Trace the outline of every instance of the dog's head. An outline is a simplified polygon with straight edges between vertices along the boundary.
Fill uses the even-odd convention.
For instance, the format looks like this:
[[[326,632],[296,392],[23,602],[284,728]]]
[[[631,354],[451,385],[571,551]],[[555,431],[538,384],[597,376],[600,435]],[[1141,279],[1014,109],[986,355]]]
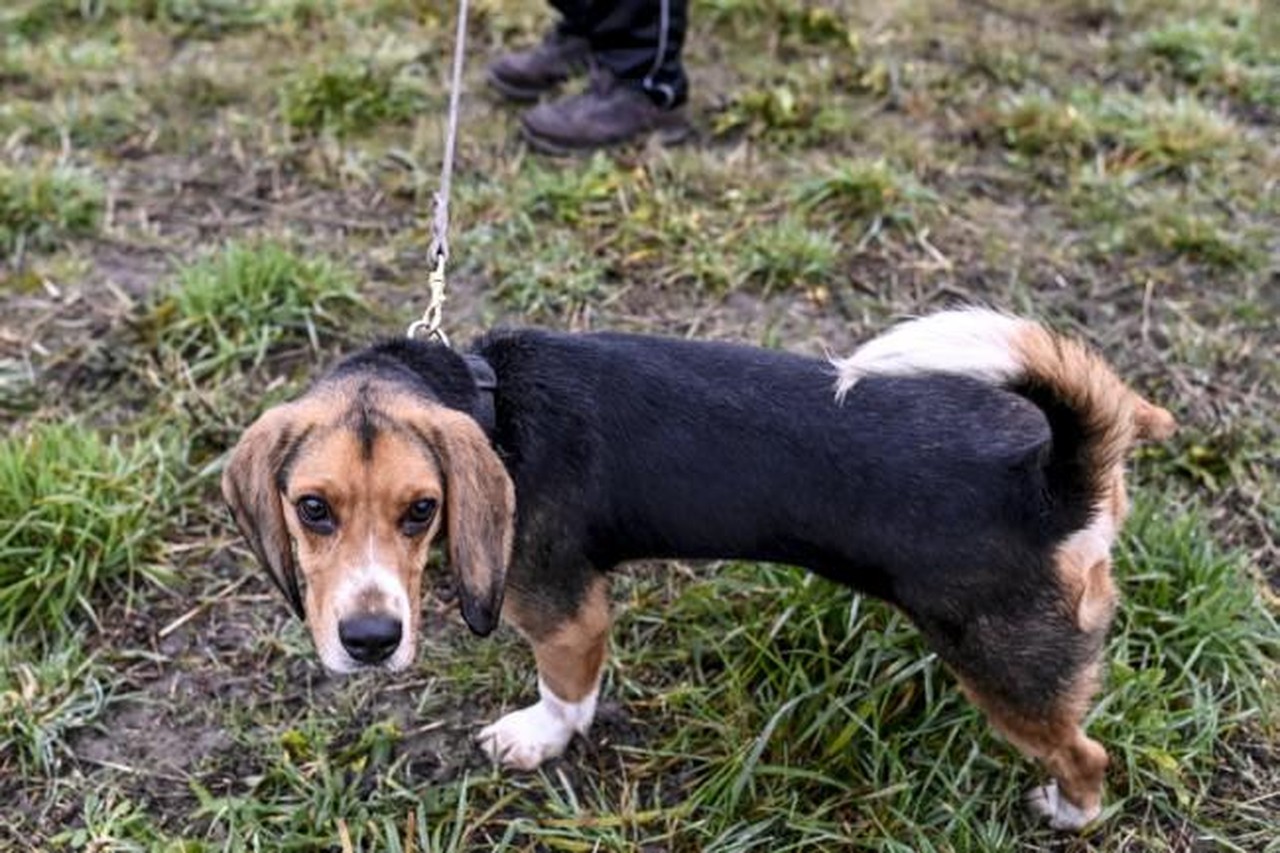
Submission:
[[[484,636],[497,626],[513,536],[514,494],[511,480],[457,388],[476,394],[463,359],[442,348],[415,350],[452,373],[452,386],[440,395],[427,383],[421,362],[410,366],[395,357],[351,359],[298,400],[269,409],[245,433],[233,451],[222,478],[223,494],[251,549],[295,610],[308,624],[324,665],[342,673],[374,665],[394,670],[407,666],[413,658],[420,615],[421,582],[431,542],[444,529],[463,616],[473,632]]]

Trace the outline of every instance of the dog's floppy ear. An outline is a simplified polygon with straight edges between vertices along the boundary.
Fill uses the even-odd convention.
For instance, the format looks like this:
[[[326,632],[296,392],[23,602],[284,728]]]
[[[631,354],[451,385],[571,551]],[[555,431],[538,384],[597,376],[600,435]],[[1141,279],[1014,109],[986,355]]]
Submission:
[[[291,446],[305,433],[297,427],[293,403],[267,410],[245,433],[234,448],[223,473],[221,483],[223,495],[236,523],[252,551],[298,617],[305,620],[305,613],[291,541],[285,521],[281,495],[283,485],[280,481],[282,466]]]
[[[503,465],[475,420],[459,411],[442,409],[434,412],[430,422],[432,443],[440,457],[445,479],[445,507],[450,564],[459,585],[462,616],[471,630],[480,637],[491,633],[498,625],[505,585],[505,575],[513,544],[515,503],[514,487]]]

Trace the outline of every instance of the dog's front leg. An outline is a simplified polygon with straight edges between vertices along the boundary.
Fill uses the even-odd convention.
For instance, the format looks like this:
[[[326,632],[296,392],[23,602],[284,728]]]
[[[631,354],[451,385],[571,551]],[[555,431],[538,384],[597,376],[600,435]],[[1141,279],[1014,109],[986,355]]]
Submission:
[[[513,769],[530,770],[563,753],[575,733],[585,735],[593,721],[606,654],[610,622],[607,583],[602,575],[594,576],[575,607],[566,614],[556,614],[544,604],[524,600],[519,594],[510,595],[504,615],[531,641],[537,666],[540,699],[536,704],[508,714],[481,731],[477,740],[492,760]]]

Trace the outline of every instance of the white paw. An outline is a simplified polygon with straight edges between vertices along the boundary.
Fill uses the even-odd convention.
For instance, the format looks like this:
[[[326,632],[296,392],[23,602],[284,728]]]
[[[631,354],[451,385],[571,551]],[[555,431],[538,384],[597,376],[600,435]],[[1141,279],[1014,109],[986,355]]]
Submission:
[[[562,754],[575,733],[586,734],[594,717],[598,693],[595,689],[580,702],[567,702],[557,697],[539,680],[540,701],[534,705],[508,714],[481,731],[476,740],[492,761],[506,767],[527,771],[535,769],[545,761]]]
[[[1074,805],[1061,795],[1056,782],[1051,782],[1047,785],[1032,789],[1027,795],[1026,800],[1028,804],[1035,812],[1048,819],[1051,827],[1058,830],[1080,830],[1097,818],[1101,811],[1100,806],[1087,810],[1083,810]]]
[[[550,711],[543,701],[534,705],[508,714],[481,731],[477,740],[491,760],[506,767],[527,771],[534,770],[544,762],[563,753],[574,733],[573,728]]]

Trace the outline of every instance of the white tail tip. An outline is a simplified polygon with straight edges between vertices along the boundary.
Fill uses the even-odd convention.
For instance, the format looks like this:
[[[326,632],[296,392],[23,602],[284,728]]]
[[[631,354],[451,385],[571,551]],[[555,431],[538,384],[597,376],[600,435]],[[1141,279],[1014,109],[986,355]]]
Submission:
[[[899,376],[938,372],[968,376],[996,384],[1002,384],[1022,374],[1023,368],[1014,346],[1017,336],[1034,323],[984,308],[966,308],[945,311],[902,323],[863,345],[847,358],[832,360],[837,372],[836,399],[840,402],[861,378],[874,375]]]

